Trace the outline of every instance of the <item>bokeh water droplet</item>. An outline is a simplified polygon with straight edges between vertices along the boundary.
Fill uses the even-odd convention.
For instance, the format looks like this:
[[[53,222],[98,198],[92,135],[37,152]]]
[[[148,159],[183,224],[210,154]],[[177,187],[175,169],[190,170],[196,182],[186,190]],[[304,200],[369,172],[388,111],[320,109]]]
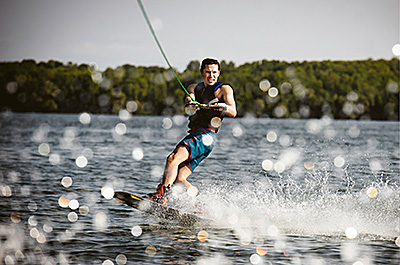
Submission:
[[[83,114],[82,112],[79,116],[79,121],[83,124],[89,124],[91,121],[91,117],[89,113],[85,112]]]
[[[142,228],[139,226],[134,226],[133,228],[132,226],[131,233],[132,235],[136,237],[138,237],[142,235]]]
[[[83,168],[87,166],[88,162],[87,158],[84,156],[78,156],[75,161],[76,165],[80,168]]]
[[[208,240],[209,235],[207,231],[203,230],[202,230],[198,232],[197,237],[199,241],[203,242],[207,240]]]
[[[352,239],[356,238],[358,234],[357,230],[353,227],[348,227],[347,229],[346,227],[345,233],[346,237],[350,239]]]
[[[143,149],[141,148],[134,148],[132,152],[132,153],[133,160],[134,158],[137,162],[138,161],[142,160],[144,156]]]
[[[71,186],[73,182],[72,178],[70,177],[63,177],[61,181],[62,186],[67,187],[67,188]]]

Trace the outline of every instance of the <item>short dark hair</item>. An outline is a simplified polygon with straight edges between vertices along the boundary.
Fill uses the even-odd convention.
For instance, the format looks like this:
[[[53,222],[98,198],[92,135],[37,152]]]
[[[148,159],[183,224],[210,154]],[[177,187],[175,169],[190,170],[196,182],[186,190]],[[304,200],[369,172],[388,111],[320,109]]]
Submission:
[[[210,65],[214,64],[218,65],[218,69],[220,72],[220,65],[218,60],[211,58],[206,58],[204,59],[203,60],[201,65],[200,72],[202,72],[204,70],[206,65]]]

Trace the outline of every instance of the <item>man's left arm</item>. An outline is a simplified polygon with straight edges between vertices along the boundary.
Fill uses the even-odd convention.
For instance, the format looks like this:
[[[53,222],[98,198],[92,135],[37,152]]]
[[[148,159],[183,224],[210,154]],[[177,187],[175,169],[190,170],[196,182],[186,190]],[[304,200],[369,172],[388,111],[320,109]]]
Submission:
[[[220,89],[222,97],[225,103],[218,103],[217,105],[221,106],[222,107],[226,107],[226,110],[224,111],[226,116],[233,117],[234,117],[237,115],[235,99],[234,100],[234,95],[232,87],[228,85],[223,85]]]

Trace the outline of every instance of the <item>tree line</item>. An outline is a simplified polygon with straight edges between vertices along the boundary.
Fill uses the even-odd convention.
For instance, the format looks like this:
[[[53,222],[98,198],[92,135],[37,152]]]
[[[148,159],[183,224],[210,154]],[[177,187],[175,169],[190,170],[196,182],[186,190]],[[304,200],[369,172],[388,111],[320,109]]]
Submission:
[[[336,119],[354,119],[399,120],[399,58],[388,60],[332,61],[291,62],[262,60],[237,66],[232,62],[222,61],[219,81],[231,85],[234,90],[239,116],[252,115],[258,117],[293,118],[320,118],[326,115]],[[31,60],[24,60],[20,62],[0,62],[0,111],[30,112],[79,113],[83,112],[96,113],[118,113],[122,110],[127,110],[136,115],[169,115],[184,114],[184,92],[170,69],[155,66],[149,67],[125,65],[100,71],[93,64],[64,64],[58,61],[38,62]],[[200,61],[190,61],[185,71],[176,74],[186,88],[190,83],[197,83],[202,81],[199,69]]]

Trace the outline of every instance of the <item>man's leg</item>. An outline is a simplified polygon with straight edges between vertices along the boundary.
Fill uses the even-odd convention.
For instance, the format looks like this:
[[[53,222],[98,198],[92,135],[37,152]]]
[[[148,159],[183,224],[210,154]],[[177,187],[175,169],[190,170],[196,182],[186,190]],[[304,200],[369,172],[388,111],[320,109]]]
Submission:
[[[166,186],[172,186],[177,179],[179,175],[186,176],[185,180],[190,174],[191,173],[187,174],[186,170],[189,171],[191,171],[185,167],[180,168],[179,170],[179,165],[183,162],[189,158],[189,153],[186,147],[182,145],[178,145],[175,149],[167,158],[163,176],[163,184]],[[187,169],[182,171],[185,168]]]
[[[175,179],[175,184],[183,184],[186,189],[188,189],[193,186],[187,181],[188,176],[193,172],[186,166],[182,166],[184,167],[179,168],[176,180]]]

